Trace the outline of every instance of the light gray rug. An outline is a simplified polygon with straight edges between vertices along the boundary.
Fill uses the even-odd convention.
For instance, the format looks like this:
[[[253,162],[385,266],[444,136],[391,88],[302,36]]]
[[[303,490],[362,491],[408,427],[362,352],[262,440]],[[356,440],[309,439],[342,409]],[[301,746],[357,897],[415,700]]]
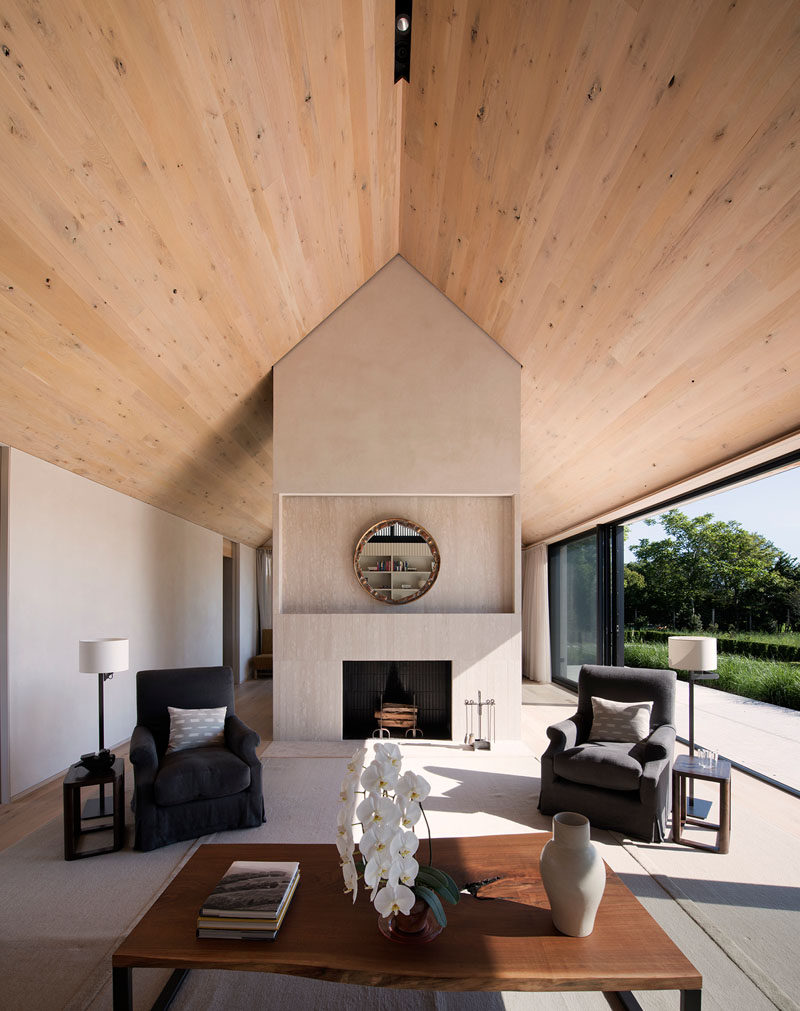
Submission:
[[[85,1007],[92,994],[107,983],[111,956],[126,928],[136,922],[183,862],[195,843],[176,844],[146,855],[130,850],[131,830],[126,848],[114,853],[68,862],[63,858],[63,826],[59,817],[0,855],[0,1007],[33,1011]]]
[[[112,952],[199,842],[325,842],[333,839],[339,786],[352,745],[277,743],[265,750],[264,777],[268,822],[257,829],[219,834],[145,854],[129,850],[70,863],[64,862],[61,819],[55,820],[0,856],[0,1006],[11,1011],[66,1008],[99,1010],[111,1008],[110,963]],[[669,847],[623,845],[609,833],[593,832],[603,856],[705,976],[703,1010],[795,1008],[798,974],[796,959],[785,957],[798,935],[795,889],[751,891],[751,907],[728,906],[717,887],[716,902],[701,889],[714,889],[714,860],[728,859],[682,849],[674,855]],[[404,768],[423,773],[434,788],[426,805],[433,837],[548,831],[551,823],[537,813],[538,762],[523,745],[475,753],[456,745],[432,745],[416,742],[404,746]],[[325,1009],[393,1011],[490,1011],[547,1008],[587,1011],[609,1007],[599,994],[455,994],[385,990],[270,975],[211,971],[191,973],[173,1006],[177,1009],[214,1008],[235,1009],[266,1005]],[[734,821],[732,856],[745,868],[758,864],[759,828]],[[169,973],[156,970],[134,970],[136,1007],[149,1007]],[[669,992],[637,995],[648,1011],[675,1009],[678,995]],[[748,951],[759,956],[752,966],[737,956]],[[350,897],[342,896],[344,927]],[[748,924],[759,937],[748,939]],[[775,917],[776,896],[783,902]]]

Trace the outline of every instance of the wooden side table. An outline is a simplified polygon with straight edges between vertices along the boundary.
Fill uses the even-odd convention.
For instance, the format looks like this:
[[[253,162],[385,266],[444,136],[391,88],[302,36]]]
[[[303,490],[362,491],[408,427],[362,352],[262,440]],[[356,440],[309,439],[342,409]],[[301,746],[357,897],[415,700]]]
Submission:
[[[99,773],[92,773],[77,762],[69,768],[63,784],[64,822],[64,851],[66,861],[118,850],[124,845],[125,818],[124,805],[124,765],[122,757],[117,757],[109,770]],[[109,812],[112,822],[113,839],[112,844],[91,849],[78,849],[80,836],[93,832],[110,830],[108,824],[86,826],[81,815],[81,789],[87,787],[99,787],[112,784]]]
[[[729,852],[731,820],[731,766],[729,761],[721,758],[710,764],[702,764],[698,758],[681,754],[674,762],[672,774],[672,816],[673,838],[676,843],[723,854]],[[718,783],[720,790],[720,819],[719,824],[708,823],[705,819],[687,817],[687,780],[702,780]],[[689,840],[682,836],[682,830],[685,823],[717,831],[717,845],[711,845]]]

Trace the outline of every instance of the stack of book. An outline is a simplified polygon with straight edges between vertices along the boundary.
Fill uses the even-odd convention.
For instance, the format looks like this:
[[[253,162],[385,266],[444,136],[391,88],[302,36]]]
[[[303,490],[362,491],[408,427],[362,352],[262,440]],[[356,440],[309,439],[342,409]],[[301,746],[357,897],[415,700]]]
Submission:
[[[274,940],[277,934],[299,882],[299,866],[298,862],[234,861],[202,907],[197,919],[197,938],[226,938],[242,940]]]

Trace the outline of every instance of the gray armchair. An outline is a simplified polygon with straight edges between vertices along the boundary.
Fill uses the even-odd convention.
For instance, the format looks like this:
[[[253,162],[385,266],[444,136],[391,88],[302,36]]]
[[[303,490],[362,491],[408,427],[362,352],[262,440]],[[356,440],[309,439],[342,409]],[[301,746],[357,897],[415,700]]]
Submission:
[[[140,671],[137,675],[137,724],[131,737],[130,758],[134,771],[133,803],[135,830],[134,849],[149,850],[171,843],[218,831],[256,826],[265,821],[261,765],[255,750],[260,740],[258,734],[246,726],[234,713],[233,675],[230,666]],[[169,706],[184,709],[228,708],[224,726],[224,745],[200,746],[167,753],[170,731]]]
[[[588,817],[591,823],[651,842],[662,842],[667,836],[666,818],[670,800],[670,778],[676,733],[674,711],[676,675],[674,671],[584,665],[579,672],[577,712],[571,717],[548,728],[549,745],[541,759],[541,786],[539,809],[544,815],[573,810]],[[649,736],[638,742],[592,740],[593,697],[626,703],[651,701]]]

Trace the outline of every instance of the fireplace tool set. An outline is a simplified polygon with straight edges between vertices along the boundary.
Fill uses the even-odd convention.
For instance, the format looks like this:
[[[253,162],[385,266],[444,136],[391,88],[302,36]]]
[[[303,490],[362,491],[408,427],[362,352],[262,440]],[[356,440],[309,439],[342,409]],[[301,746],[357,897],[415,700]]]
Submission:
[[[475,750],[490,750],[491,744],[495,736],[495,699],[482,700],[481,692],[478,690],[478,701],[471,700],[465,700],[465,723],[466,729],[464,743],[470,746]],[[482,738],[482,712],[484,708],[488,710],[486,715],[487,739]],[[474,713],[477,708],[477,738],[474,732]]]

